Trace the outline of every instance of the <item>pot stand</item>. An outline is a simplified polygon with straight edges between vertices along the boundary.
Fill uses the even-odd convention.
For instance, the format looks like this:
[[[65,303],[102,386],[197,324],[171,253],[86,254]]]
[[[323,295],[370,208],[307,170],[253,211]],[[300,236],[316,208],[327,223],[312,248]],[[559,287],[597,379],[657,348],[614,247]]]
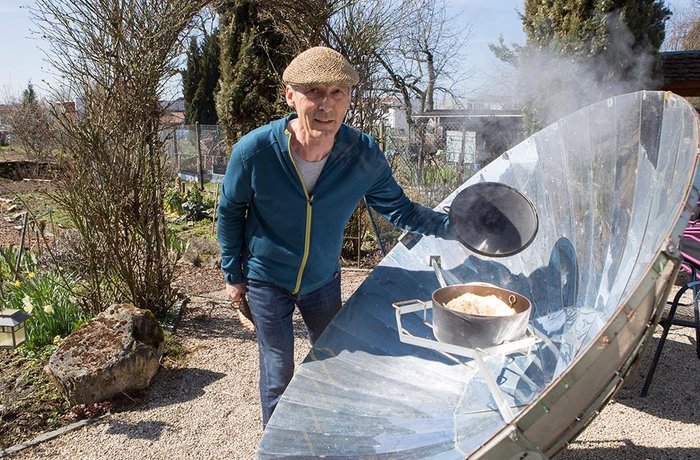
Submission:
[[[523,338],[511,341],[507,341],[501,344],[484,349],[478,348],[474,349],[441,342],[433,339],[418,337],[412,334],[403,327],[401,317],[406,314],[411,314],[423,310],[423,322],[432,332],[433,326],[427,319],[427,310],[432,308],[432,301],[424,301],[414,299],[391,304],[395,309],[398,334],[401,342],[437,351],[462,364],[462,362],[451,355],[455,355],[473,359],[478,371],[483,375],[490,393],[493,398],[504,421],[509,424],[513,419],[515,415],[505,399],[493,375],[485,364],[485,359],[505,356],[518,353],[529,354],[533,346],[544,339],[530,324]]]

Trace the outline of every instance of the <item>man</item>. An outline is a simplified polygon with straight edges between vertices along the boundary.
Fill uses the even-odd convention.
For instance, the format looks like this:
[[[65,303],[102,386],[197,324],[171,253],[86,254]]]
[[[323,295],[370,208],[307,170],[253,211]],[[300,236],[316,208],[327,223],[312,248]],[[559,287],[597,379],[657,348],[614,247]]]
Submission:
[[[295,113],[250,132],[234,145],[224,180],[218,209],[219,221],[218,232],[227,292],[233,301],[241,301],[246,295],[258,338],[263,426],[267,423],[294,370],[294,344],[292,316],[295,306],[299,309],[313,344],[341,307],[339,259],[344,229],[360,199],[365,195],[369,205],[397,226],[410,231],[444,237],[448,234],[448,219],[446,214],[435,212],[410,201],[394,180],[390,167],[375,141],[369,136],[342,123],[350,104],[352,87],[358,83],[358,74],[339,52],[323,47],[314,47],[303,52],[293,59],[283,74],[286,101]]]

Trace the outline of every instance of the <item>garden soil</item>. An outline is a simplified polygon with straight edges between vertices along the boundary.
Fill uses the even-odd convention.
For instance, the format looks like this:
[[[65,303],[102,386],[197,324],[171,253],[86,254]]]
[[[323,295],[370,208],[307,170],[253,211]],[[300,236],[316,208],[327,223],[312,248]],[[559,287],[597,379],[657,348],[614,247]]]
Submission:
[[[182,363],[162,367],[151,388],[129,408],[102,417],[90,424],[19,451],[9,458],[36,459],[252,459],[262,434],[258,393],[257,348],[255,334],[231,306],[221,286],[221,274],[215,269],[184,266],[179,268],[175,282],[190,297],[175,333],[189,353]],[[590,425],[556,458],[563,459],[700,459],[700,361],[695,354],[695,335],[689,328],[673,327],[666,345],[649,394],[645,399],[638,396],[660,333],[659,327],[636,368],[631,371],[623,387]],[[368,272],[344,270],[342,276],[343,300],[347,299],[364,279]],[[309,349],[300,316],[295,316],[297,349],[296,362],[301,362]]]

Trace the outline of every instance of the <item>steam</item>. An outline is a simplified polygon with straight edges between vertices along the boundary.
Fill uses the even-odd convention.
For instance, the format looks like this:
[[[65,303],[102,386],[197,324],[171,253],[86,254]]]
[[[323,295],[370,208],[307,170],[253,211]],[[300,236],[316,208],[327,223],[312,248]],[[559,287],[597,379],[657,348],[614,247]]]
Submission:
[[[526,47],[522,49],[517,98],[531,107],[537,120],[544,126],[587,105],[606,98],[643,89],[655,89],[660,85],[654,76],[656,54],[650,45],[635,43],[635,37],[617,13],[609,13],[605,19],[605,28],[607,35],[607,42],[594,50],[595,56],[583,57],[563,56],[560,52],[545,48]]]

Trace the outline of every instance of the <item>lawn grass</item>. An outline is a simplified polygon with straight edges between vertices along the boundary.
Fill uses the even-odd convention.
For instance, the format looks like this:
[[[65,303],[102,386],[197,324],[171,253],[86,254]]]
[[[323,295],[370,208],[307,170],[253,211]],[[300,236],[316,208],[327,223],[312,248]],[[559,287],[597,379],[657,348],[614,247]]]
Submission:
[[[212,231],[212,222],[208,218],[197,222],[177,222],[169,223],[169,229],[173,231],[180,239],[186,242],[193,238],[202,238],[214,241],[216,241],[216,233]]]
[[[16,145],[9,145],[5,146],[0,146],[0,161],[12,161],[26,159],[26,155],[24,150]]]
[[[45,192],[41,191],[34,191],[17,194],[17,198],[30,212],[33,218],[38,221],[42,220],[47,222],[51,225],[55,225],[64,228],[72,228],[73,224],[68,213]]]

